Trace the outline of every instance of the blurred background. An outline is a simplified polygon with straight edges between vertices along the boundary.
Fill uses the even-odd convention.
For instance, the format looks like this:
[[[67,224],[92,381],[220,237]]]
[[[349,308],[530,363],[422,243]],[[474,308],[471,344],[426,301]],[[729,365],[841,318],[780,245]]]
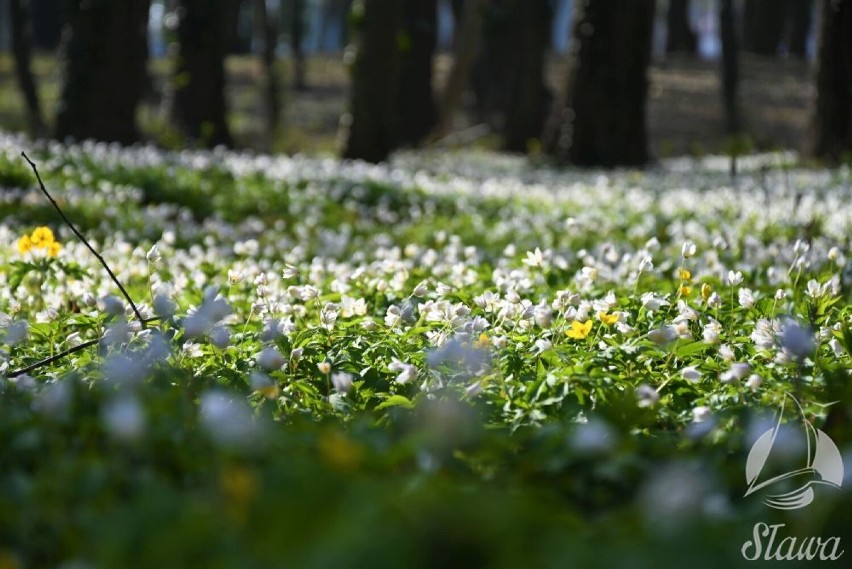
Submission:
[[[593,165],[637,164],[674,155],[792,149],[837,158],[843,151],[818,150],[817,83],[821,21],[837,19],[835,35],[845,33],[837,10],[849,12],[849,1],[763,0],[375,0],[0,0],[0,129],[56,138],[154,143],[169,148],[223,145],[260,151],[326,153],[381,162],[396,148],[476,146],[534,154],[545,153],[570,163]]]

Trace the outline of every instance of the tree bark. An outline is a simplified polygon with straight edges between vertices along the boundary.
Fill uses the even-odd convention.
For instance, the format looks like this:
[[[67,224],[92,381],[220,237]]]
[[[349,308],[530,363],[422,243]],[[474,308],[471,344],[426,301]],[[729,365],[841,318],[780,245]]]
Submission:
[[[697,50],[697,37],[690,24],[689,19],[689,0],[670,0],[667,16],[667,26],[666,53],[670,53],[681,52],[691,54],[695,54]]]
[[[400,144],[404,145],[417,146],[431,131],[437,120],[437,112],[432,88],[433,66],[433,58],[437,42],[437,0],[404,0],[404,43],[402,51],[399,98],[399,107],[401,112],[400,129]]]
[[[483,11],[487,0],[469,0],[463,5],[461,18],[457,21],[458,25],[455,35],[452,67],[442,94],[439,101],[438,121],[431,135],[432,139],[440,139],[447,135],[452,128],[452,122],[467,88],[470,74],[471,67],[478,55],[481,45],[482,37]]]
[[[397,146],[399,139],[399,81],[401,60],[398,42],[403,23],[402,3],[397,0],[362,0],[361,6],[356,6],[356,25],[358,29],[358,46],[353,68],[353,79],[350,108],[350,113],[342,119],[343,135],[346,141],[343,157],[349,159],[360,159],[375,163],[384,161]]]
[[[545,84],[545,62],[550,43],[550,30],[552,19],[552,12],[548,0],[512,0],[513,12],[517,16],[512,27],[512,42],[516,47],[508,66],[507,98],[504,110],[505,124],[503,131],[503,149],[514,152],[528,152],[530,142],[541,137],[545,120],[551,104],[551,95]]]
[[[304,33],[304,0],[292,0],[292,8],[290,34],[291,44],[291,51],[293,62],[294,82],[294,86],[297,90],[302,91],[307,89],[305,56],[303,47]]]
[[[46,130],[41,110],[36,83],[31,70],[31,35],[30,20],[28,10],[24,5],[24,0],[10,0],[9,8],[12,38],[12,47],[15,63],[16,77],[26,105],[28,121],[31,133],[36,137],[43,136]]]
[[[225,95],[226,84],[224,63],[229,39],[227,29],[225,2],[210,2],[206,0],[180,0],[181,15],[177,30],[179,49],[174,79],[174,96],[172,112],[173,121],[182,134],[191,142],[205,146],[233,145],[226,118],[227,110]]]
[[[68,18],[68,2],[63,0],[30,0],[30,11],[32,15],[32,21],[33,43],[36,48],[47,51],[54,51],[59,47],[62,35],[62,29]]]
[[[641,165],[648,161],[645,107],[648,86],[647,69],[650,59],[655,0],[575,0],[572,43],[568,57],[568,85],[562,102],[556,106],[556,115],[552,118],[545,142],[545,150],[558,162],[586,166],[614,167],[621,165]]]
[[[801,58],[807,57],[807,42],[812,20],[812,14],[813,4],[812,0],[790,0],[791,4],[790,9],[790,34],[789,51],[790,55]]]
[[[277,19],[269,17],[267,9],[266,0],[254,0],[256,35],[260,44],[260,58],[262,69],[262,95],[267,135],[270,149],[277,135],[280,115],[280,84],[276,67],[276,58],[275,53],[277,45],[278,34]]]
[[[777,56],[779,52],[779,47],[784,34],[785,23],[787,19],[789,0],[746,0],[744,4],[743,37],[743,47],[744,51],[767,56]]]
[[[818,66],[816,82],[817,91],[814,122],[814,144],[812,154],[831,163],[852,158],[852,0],[822,0],[821,26],[818,53]]]
[[[739,66],[737,40],[735,26],[733,0],[722,0],[719,15],[722,50],[722,95],[726,125],[726,130],[730,135],[739,132],[740,128],[738,102],[737,98],[739,77]]]
[[[69,0],[69,23],[64,33],[61,51],[62,81],[55,135],[60,139],[71,137],[80,140],[90,138],[128,143],[138,140],[138,132],[135,119],[136,109],[142,93],[147,59],[147,29],[149,0],[127,0],[121,3],[108,0]]]

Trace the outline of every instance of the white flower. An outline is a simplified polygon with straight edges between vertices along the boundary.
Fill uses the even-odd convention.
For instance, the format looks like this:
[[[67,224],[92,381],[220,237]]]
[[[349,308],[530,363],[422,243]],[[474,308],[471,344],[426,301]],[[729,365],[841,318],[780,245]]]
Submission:
[[[735,355],[731,347],[726,344],[722,344],[719,349],[719,354],[722,359],[727,362],[732,361]]]
[[[829,341],[829,345],[835,355],[835,356],[839,358],[843,356],[844,351],[843,347],[837,338],[833,338]]]
[[[401,384],[405,384],[417,378],[418,374],[418,370],[414,365],[402,362],[394,358],[391,364],[388,365],[388,369],[393,372],[400,372],[395,381]]]
[[[334,388],[338,393],[345,394],[351,390],[353,376],[346,372],[334,372],[331,377],[332,384]]]
[[[697,251],[696,245],[692,241],[688,240],[683,243],[682,248],[682,258],[689,258],[695,255]]]
[[[707,420],[711,417],[711,411],[709,407],[705,406],[696,406],[692,411],[693,417],[693,421],[697,423],[703,422]]]
[[[639,407],[650,407],[656,404],[659,400],[659,394],[656,389],[646,384],[642,384],[636,387],[635,393]]]
[[[692,383],[696,383],[701,380],[702,374],[696,367],[690,366],[683,369],[681,373],[684,379]]]
[[[318,289],[310,285],[304,285],[300,291],[300,295],[301,300],[305,301],[309,301],[314,299],[318,297],[320,293]]]
[[[646,292],[641,297],[642,305],[648,312],[652,312],[658,310],[663,306],[669,304],[666,300],[652,292]]]
[[[238,284],[242,279],[243,277],[241,272],[229,269],[227,273],[229,285],[233,285]]]
[[[755,301],[753,293],[749,288],[740,288],[738,292],[739,302],[741,306],[747,309],[752,307],[754,305]]]
[[[219,325],[211,331],[210,336],[211,344],[220,349],[224,349],[227,348],[230,342],[230,333],[228,329]]]
[[[143,409],[136,397],[129,395],[121,395],[103,407],[101,413],[101,419],[105,429],[115,439],[123,441],[131,441],[138,440],[144,433],[146,423]]]
[[[300,347],[292,350],[291,349],[290,357],[290,361],[295,363],[299,361],[300,361],[301,357],[302,357],[304,348]]]
[[[727,275],[727,283],[732,286],[736,286],[742,283],[743,279],[743,275],[740,271],[736,271],[730,270]]]
[[[828,289],[829,282],[824,285],[820,285],[818,281],[812,279],[808,281],[806,294],[813,299],[817,299],[825,295]]]
[[[541,267],[544,261],[543,254],[540,248],[536,247],[535,251],[528,251],[526,254],[526,259],[523,260],[523,264],[532,267]]]
[[[794,320],[788,320],[783,326],[780,337],[781,344],[785,351],[789,353],[793,358],[800,361],[811,355],[815,349],[815,344],[813,334],[808,328],[801,326]]]
[[[720,307],[722,303],[721,297],[714,291],[711,294],[707,301],[708,307],[715,309]]]
[[[318,364],[317,365],[318,370],[324,375],[328,375],[331,371],[332,367],[330,362],[326,361],[325,361]]]
[[[777,289],[775,293],[774,298],[777,302],[778,301],[785,299],[787,295],[785,290],[781,289]]]
[[[274,371],[280,369],[286,362],[284,358],[276,348],[267,347],[258,354],[257,359],[258,366],[265,371]]]
[[[298,269],[294,266],[289,264],[285,264],[285,267],[282,272],[282,278],[287,279],[293,278],[299,274]]]
[[[149,263],[156,263],[160,261],[162,257],[157,244],[154,244],[148,251],[146,254],[146,258]]]
[[[5,341],[7,345],[14,346],[23,342],[28,337],[28,323],[22,320],[11,323],[6,329],[6,334]]]
[[[760,386],[762,382],[762,378],[756,374],[752,374],[745,383],[746,386],[753,391],[757,391]]]
[[[392,328],[397,326],[401,323],[402,319],[402,315],[401,311],[399,307],[395,305],[392,305],[388,307],[384,321],[386,326]]]
[[[177,307],[173,301],[170,298],[163,294],[159,294],[155,296],[153,303],[153,310],[156,315],[162,318],[167,318],[175,313]]]
[[[424,280],[415,287],[413,291],[413,295],[417,297],[424,297],[428,292],[428,283]]]
[[[436,291],[439,296],[444,296],[449,294],[453,291],[452,287],[443,283],[439,282],[436,286]]]
[[[661,328],[652,330],[646,336],[653,342],[659,345],[663,345],[675,340],[678,336],[678,334],[674,327],[670,326],[665,326]]]
[[[537,352],[535,353],[540,354],[546,352],[552,349],[552,344],[549,340],[543,339],[537,339],[535,342]]]

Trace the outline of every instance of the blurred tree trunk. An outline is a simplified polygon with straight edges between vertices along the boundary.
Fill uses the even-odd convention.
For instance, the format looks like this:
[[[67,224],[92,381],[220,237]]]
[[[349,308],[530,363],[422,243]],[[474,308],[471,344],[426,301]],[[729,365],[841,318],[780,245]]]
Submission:
[[[62,34],[62,29],[68,18],[67,0],[30,0],[30,9],[32,16],[33,44],[36,48],[47,51],[53,51],[59,46]]]
[[[433,58],[437,42],[437,0],[404,0],[404,35],[405,39],[402,56],[400,77],[399,106],[401,112],[400,129],[400,144],[416,146],[427,136],[437,121],[437,114],[432,86],[433,68]]]
[[[447,135],[452,127],[452,122],[456,112],[461,103],[468,84],[472,64],[477,57],[480,49],[482,38],[483,13],[487,0],[469,0],[463,4],[461,18],[456,20],[458,24],[455,33],[453,56],[453,64],[443,92],[439,101],[438,122],[431,136],[434,139],[439,139]]]
[[[278,36],[277,18],[269,18],[266,0],[254,0],[254,4],[256,33],[260,46],[260,57],[263,75],[262,82],[262,94],[266,128],[270,149],[275,141],[278,131],[280,112],[280,98],[279,79],[276,67],[276,51]]]
[[[790,54],[797,57],[804,58],[807,54],[807,42],[812,20],[812,12],[813,4],[812,0],[791,0],[790,13],[790,35],[789,50]]]
[[[350,112],[343,120],[344,136],[346,141],[343,156],[348,159],[360,159],[377,163],[385,160],[397,146],[399,138],[399,93],[401,61],[399,46],[399,37],[403,24],[403,5],[397,0],[362,0],[360,5],[356,4],[357,52],[353,66]]]
[[[12,48],[15,62],[16,76],[26,104],[28,121],[31,133],[37,137],[45,134],[45,126],[41,111],[37,88],[31,69],[31,32],[28,8],[24,6],[25,0],[10,0],[9,8],[12,39]]]
[[[780,44],[784,34],[785,23],[787,18],[789,0],[745,0],[744,5],[743,28],[743,50],[760,55],[773,56],[778,55]]]
[[[61,52],[62,81],[56,127],[56,138],[72,137],[79,140],[88,138],[125,143],[131,143],[139,139],[135,118],[137,105],[142,95],[147,57],[147,29],[149,0],[128,0],[121,2],[106,0],[68,0],[69,21],[63,36]]]
[[[292,9],[291,18],[290,36],[291,52],[293,61],[294,79],[294,87],[298,90],[302,91],[307,89],[306,75],[306,66],[303,46],[304,34],[304,0],[292,0],[291,5]]]
[[[548,0],[513,0],[512,4],[515,24],[511,29],[512,44],[516,46],[512,57],[507,63],[508,70],[507,97],[504,111],[505,119],[503,148],[515,152],[528,152],[530,142],[541,137],[547,115],[551,105],[551,95],[545,83],[545,70],[546,58],[550,44],[550,31],[553,13]]]
[[[172,109],[172,118],[177,127],[190,141],[208,146],[222,145],[233,146],[226,118],[227,110],[225,95],[226,84],[224,62],[229,41],[226,18],[228,11],[225,5],[233,1],[210,2],[206,0],[180,0],[181,17],[177,29],[179,51],[174,79],[174,97]]]
[[[814,122],[814,143],[813,154],[832,163],[852,157],[852,0],[822,0],[821,26],[818,51],[817,92]]]
[[[736,134],[740,129],[739,113],[737,95],[738,90],[739,72],[738,52],[733,0],[721,0],[719,16],[722,51],[722,94],[726,126],[726,131],[730,134]]]
[[[689,0],[670,0],[667,16],[667,26],[666,53],[684,52],[683,53],[695,54],[697,50],[697,37],[691,26],[689,19],[689,8],[690,4]]]
[[[654,0],[575,0],[572,41],[568,57],[568,85],[562,101],[557,106],[546,133],[545,150],[559,162],[587,166],[641,165],[648,161],[645,109],[648,83],[647,72],[650,56],[655,4]]]

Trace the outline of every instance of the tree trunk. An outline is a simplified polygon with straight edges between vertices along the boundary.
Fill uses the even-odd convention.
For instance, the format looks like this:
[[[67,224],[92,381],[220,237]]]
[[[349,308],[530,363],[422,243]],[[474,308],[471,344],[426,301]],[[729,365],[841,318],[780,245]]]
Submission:
[[[814,142],[813,155],[829,162],[836,162],[852,158],[852,0],[822,0],[821,27],[818,54],[818,67],[816,83],[817,91],[814,125]]]
[[[690,24],[689,19],[689,0],[670,0],[667,16],[667,26],[666,53],[684,52],[683,53],[695,54],[697,50],[697,37]]]
[[[397,0],[362,0],[361,6],[353,9],[360,12],[358,25],[357,54],[354,62],[350,114],[344,116],[343,124],[346,143],[343,155],[349,159],[360,159],[377,163],[385,160],[397,146],[399,138],[399,81],[401,62],[399,47],[399,36],[403,23],[403,5]]]
[[[229,146],[233,145],[226,118],[227,110],[225,95],[226,84],[224,63],[228,42],[227,23],[224,17],[227,12],[222,2],[210,2],[206,0],[180,0],[181,15],[177,30],[179,49],[174,79],[175,89],[172,112],[173,121],[182,134],[192,142],[206,146],[224,145]]]
[[[812,12],[813,4],[812,0],[791,0],[790,13],[790,34],[789,51],[790,55],[801,58],[807,57],[807,42],[812,20]]]
[[[268,141],[270,149],[277,136],[280,113],[280,107],[279,80],[276,67],[276,58],[275,54],[278,36],[277,20],[268,16],[266,0],[254,0],[256,35],[260,44],[260,58],[263,76],[262,81],[262,95]]]
[[[432,87],[433,67],[433,58],[437,42],[437,0],[404,0],[404,40],[400,76],[399,107],[401,112],[400,131],[400,144],[416,146],[429,134],[438,119]]]
[[[722,50],[722,94],[726,126],[726,131],[730,134],[736,134],[740,129],[738,102],[737,97],[739,74],[738,52],[735,26],[733,0],[722,0],[719,15]]]
[[[31,30],[29,22],[29,14],[27,9],[24,5],[24,0],[11,0],[9,5],[12,39],[12,46],[17,80],[26,104],[28,121],[31,133],[37,137],[45,135],[45,125],[43,119],[36,85],[31,68]]]
[[[68,2],[64,0],[31,0],[29,5],[32,19],[33,44],[38,50],[53,51],[59,47],[61,39],[63,26],[68,20]]]
[[[60,139],[71,137],[79,140],[88,138],[125,143],[131,143],[139,139],[135,118],[136,110],[143,88],[147,55],[147,29],[149,0],[127,0],[121,3],[108,0],[72,0],[68,3],[69,13],[69,24],[65,30],[61,52],[62,70],[61,90],[56,125],[56,136]]]
[[[507,101],[504,109],[505,121],[503,146],[505,150],[516,152],[528,152],[530,142],[541,137],[545,120],[551,104],[551,95],[545,84],[545,62],[550,43],[550,32],[552,13],[548,0],[512,0],[512,13],[516,15],[515,24],[512,28],[512,43],[517,47],[508,63]]]
[[[650,59],[655,0],[575,0],[572,43],[568,57],[568,83],[564,98],[552,119],[545,145],[545,150],[559,162],[585,166],[641,165],[648,161],[645,109],[648,83],[647,70]]]
[[[295,89],[302,91],[307,89],[306,74],[306,66],[303,46],[304,34],[304,0],[292,0],[291,4],[290,37],[291,56],[293,61],[294,85]]]
[[[469,0],[464,3],[462,14],[456,30],[454,43],[453,64],[443,92],[439,101],[438,122],[431,136],[434,139],[439,139],[447,135],[452,128],[452,121],[466,91],[470,74],[471,67],[479,52],[481,44],[483,13],[487,0]]]
[[[789,0],[746,0],[744,3],[743,50],[756,54],[768,56],[776,56],[779,52],[779,48],[784,32],[788,9]]]

